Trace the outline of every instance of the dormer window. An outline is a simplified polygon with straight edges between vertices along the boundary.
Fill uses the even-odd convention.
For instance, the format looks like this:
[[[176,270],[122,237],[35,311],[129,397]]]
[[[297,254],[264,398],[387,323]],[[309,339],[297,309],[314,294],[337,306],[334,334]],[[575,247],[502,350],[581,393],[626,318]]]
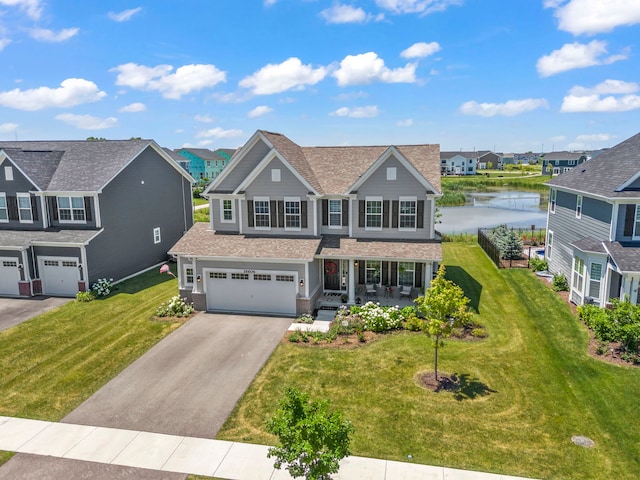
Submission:
[[[80,197],[61,196],[57,197],[59,221],[62,223],[71,223],[78,222],[82,223],[86,222],[86,216],[84,198]]]

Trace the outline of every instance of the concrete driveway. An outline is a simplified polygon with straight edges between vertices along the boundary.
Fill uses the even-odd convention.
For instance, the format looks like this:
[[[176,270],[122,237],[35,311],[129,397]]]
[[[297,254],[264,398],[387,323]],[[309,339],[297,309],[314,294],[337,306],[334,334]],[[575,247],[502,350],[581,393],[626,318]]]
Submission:
[[[74,299],[68,298],[41,296],[27,298],[4,298],[0,297],[0,331],[5,330],[36,316],[65,304]]]
[[[138,430],[185,436],[214,437],[250,383],[283,337],[292,320],[287,318],[246,316],[200,313],[155,346],[62,420],[71,423]]]

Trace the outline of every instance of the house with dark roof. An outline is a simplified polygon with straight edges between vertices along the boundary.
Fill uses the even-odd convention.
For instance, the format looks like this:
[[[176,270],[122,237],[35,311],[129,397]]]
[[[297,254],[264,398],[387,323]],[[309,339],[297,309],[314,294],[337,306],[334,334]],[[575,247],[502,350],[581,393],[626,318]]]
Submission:
[[[56,296],[72,296],[87,289],[99,278],[121,280],[167,260],[167,251],[193,224],[191,193],[192,178],[152,140],[133,139],[124,141],[0,141],[0,296],[30,296],[40,294]]]
[[[214,151],[204,148],[182,148],[177,150],[177,153],[189,161],[189,171],[196,180],[200,182],[209,182],[217,177],[229,162],[236,149],[218,149]]]
[[[575,167],[587,161],[591,156],[586,152],[578,152],[559,151],[546,153],[542,157],[542,175],[556,176],[569,171]]]
[[[445,152],[440,152],[441,175],[475,175],[478,161],[478,152]]]
[[[189,160],[177,153],[177,152],[166,147],[163,147],[163,149],[167,155],[168,155],[180,166],[189,174]]]
[[[603,306],[612,298],[620,299],[629,298],[634,305],[640,303],[640,133],[546,183],[551,188],[547,220],[547,234],[546,257],[551,272],[564,274],[570,283],[570,300],[576,304],[593,303]]]
[[[198,223],[169,250],[178,262],[180,295],[189,299],[200,310],[245,312],[293,316],[313,311],[327,295],[343,296],[351,304],[379,293],[414,296],[428,285],[442,257],[441,241],[434,228],[435,200],[441,195],[439,145],[421,145],[329,147],[301,147],[282,134],[259,130],[235,154],[229,164],[202,194],[210,200],[210,223]]]

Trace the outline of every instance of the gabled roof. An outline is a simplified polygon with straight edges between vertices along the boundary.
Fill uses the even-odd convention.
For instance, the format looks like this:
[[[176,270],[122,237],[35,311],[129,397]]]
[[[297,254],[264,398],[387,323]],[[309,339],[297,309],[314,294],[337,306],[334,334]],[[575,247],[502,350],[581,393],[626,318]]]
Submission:
[[[588,154],[587,153],[581,152],[557,151],[549,152],[543,155],[543,160],[578,160],[583,157],[587,158]]]
[[[547,185],[576,191],[608,198],[640,198],[640,191],[626,189],[626,185],[640,177],[640,133],[630,138],[592,159],[550,180]]]
[[[152,140],[132,139],[128,140],[77,141],[0,141],[0,147],[24,174],[41,190],[64,192],[98,192],[105,186],[123,169],[145,149],[151,145],[167,162],[170,157]],[[193,181],[176,163],[172,162],[176,169],[184,176]]]
[[[477,159],[480,152],[472,151],[474,152],[468,151],[440,151],[440,159],[449,159],[459,155],[465,158],[470,159]]]
[[[177,153],[177,152],[166,147],[162,147],[162,148],[176,163],[188,162],[188,159]]]
[[[636,273],[640,272],[640,247],[637,243],[617,242],[612,242],[608,241],[604,242],[604,246],[611,257],[617,266],[620,272],[627,273]]]
[[[222,148],[214,150],[214,155],[220,160],[229,160],[235,154],[236,150],[237,149],[229,149]]]
[[[194,155],[203,160],[215,160],[219,159],[215,152],[205,148],[182,148],[178,149],[178,153],[185,151],[190,153]]]

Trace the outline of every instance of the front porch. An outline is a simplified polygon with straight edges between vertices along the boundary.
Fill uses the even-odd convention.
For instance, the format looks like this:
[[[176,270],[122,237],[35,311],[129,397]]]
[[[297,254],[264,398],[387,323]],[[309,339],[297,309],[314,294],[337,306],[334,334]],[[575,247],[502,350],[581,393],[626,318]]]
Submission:
[[[368,293],[365,285],[362,284],[355,287],[355,301],[349,302],[348,297],[346,302],[342,302],[342,295],[347,295],[334,292],[325,292],[317,299],[315,307],[318,310],[336,310],[342,305],[350,306],[358,304],[364,304],[370,300],[383,306],[397,306],[401,308],[408,306],[414,306],[414,299],[423,294],[422,288],[412,287],[410,295],[401,294],[401,287],[395,286],[391,287],[379,286],[374,286],[375,293]]]

